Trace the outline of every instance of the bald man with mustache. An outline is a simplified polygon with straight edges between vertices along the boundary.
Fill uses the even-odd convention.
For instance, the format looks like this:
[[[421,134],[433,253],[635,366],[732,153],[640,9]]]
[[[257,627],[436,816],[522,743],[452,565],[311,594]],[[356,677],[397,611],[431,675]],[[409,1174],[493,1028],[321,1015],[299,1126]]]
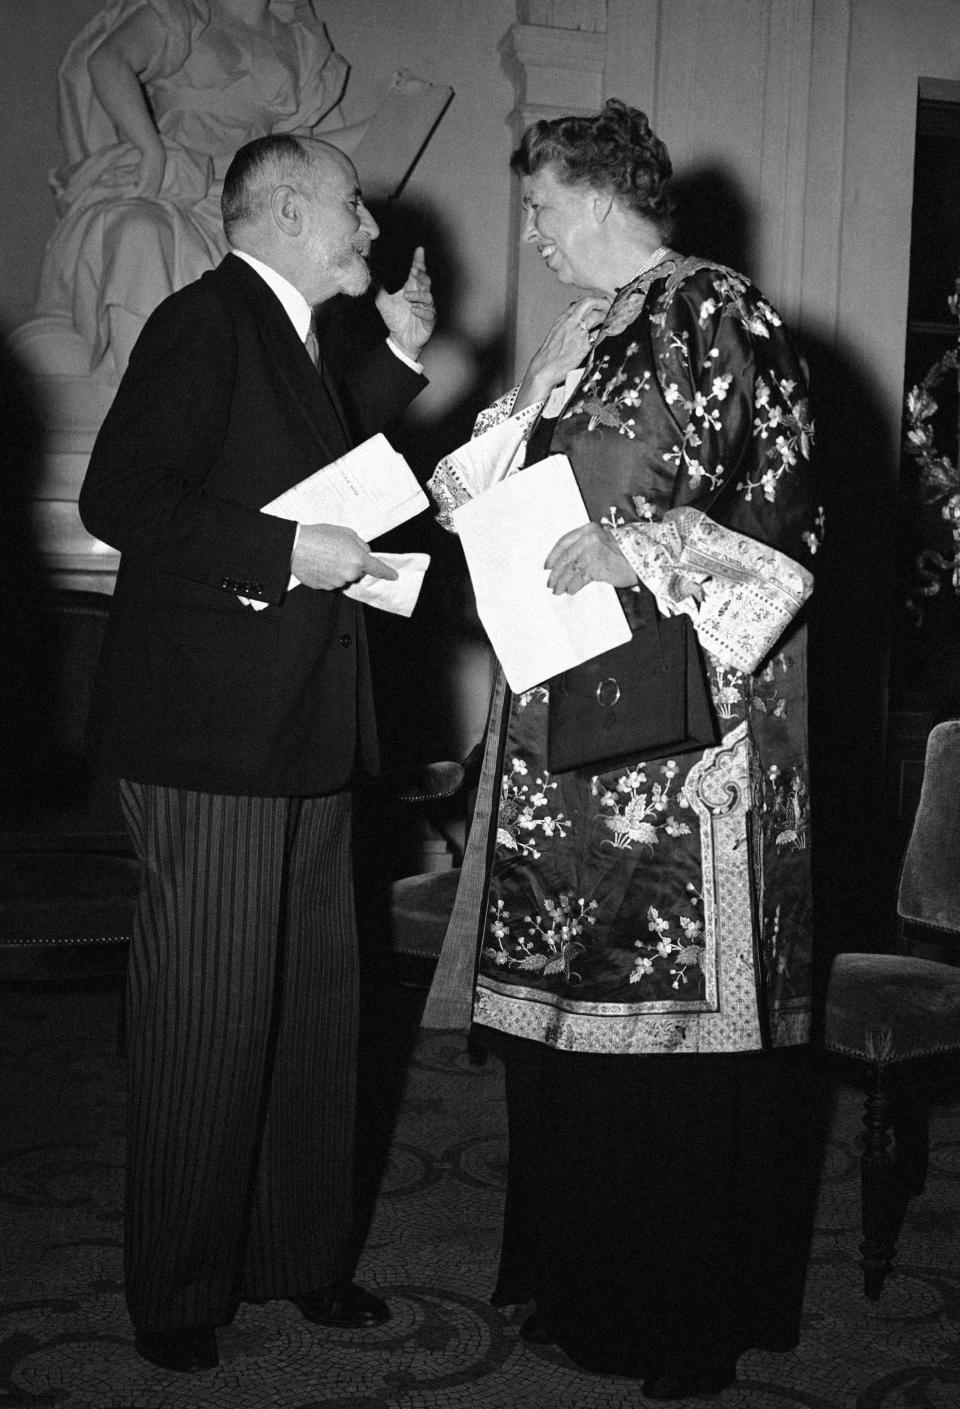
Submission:
[[[425,384],[419,357],[436,319],[422,250],[416,250],[405,286],[375,299],[387,336],[358,367],[317,359],[312,310],[337,294],[358,297],[370,286],[368,254],[378,231],[347,157],[317,139],[273,135],[239,150],[224,180],[222,215],[231,251],[218,267],[165,300],[147,322],[98,438],[80,497],[81,518],[91,533],[120,551],[121,561],[90,714],[89,751],[97,768],[116,777],[143,876],[128,967],[128,1085],[125,1280],[137,1351],[158,1367],[190,1373],[218,1364],[216,1328],[229,1322],[240,1302],[287,1298],[315,1325],[366,1326],[388,1319],[386,1303],[352,1281],[351,1242],[358,963],[350,846],[351,783],[379,766],[362,608],[341,590],[364,575],[395,576],[351,529],[329,524],[297,524],[259,512],[264,504],[392,421]]]

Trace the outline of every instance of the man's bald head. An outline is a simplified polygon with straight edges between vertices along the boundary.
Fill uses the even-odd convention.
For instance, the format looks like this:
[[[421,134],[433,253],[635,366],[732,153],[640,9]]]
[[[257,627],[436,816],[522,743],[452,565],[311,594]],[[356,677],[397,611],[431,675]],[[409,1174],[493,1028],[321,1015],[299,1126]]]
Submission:
[[[252,140],[236,153],[225,176],[221,198],[221,209],[224,231],[231,245],[239,227],[257,225],[268,215],[273,194],[278,187],[288,185],[305,195],[313,194],[337,167],[349,164],[343,154],[333,146],[317,139],[280,134]]]
[[[337,294],[361,295],[372,281],[368,264],[371,244],[379,232],[375,221],[364,204],[353,164],[338,148],[318,139],[285,135],[256,139],[236,154],[225,177],[222,199],[224,230],[232,247],[269,265],[298,289],[312,306]]]

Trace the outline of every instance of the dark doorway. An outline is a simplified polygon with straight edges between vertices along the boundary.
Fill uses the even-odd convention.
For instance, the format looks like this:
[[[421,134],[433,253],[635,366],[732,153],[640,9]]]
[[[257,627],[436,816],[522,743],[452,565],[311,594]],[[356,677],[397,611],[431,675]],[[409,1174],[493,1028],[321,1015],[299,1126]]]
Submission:
[[[955,537],[944,511],[954,490],[960,489],[960,402],[957,364],[960,340],[960,82],[920,79],[918,92],[904,386],[904,444],[899,489],[898,611],[895,626],[890,695],[890,757],[898,803],[898,830],[904,832],[914,811],[922,768],[922,749],[929,727],[939,719],[960,716],[960,577],[954,580]]]

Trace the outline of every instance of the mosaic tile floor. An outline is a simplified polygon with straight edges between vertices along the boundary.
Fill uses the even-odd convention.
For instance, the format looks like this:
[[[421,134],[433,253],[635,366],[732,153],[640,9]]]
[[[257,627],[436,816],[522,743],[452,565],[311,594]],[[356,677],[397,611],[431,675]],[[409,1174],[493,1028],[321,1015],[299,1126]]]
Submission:
[[[122,1071],[116,1052],[117,993],[81,990],[70,993],[0,990],[0,1406],[55,1406],[59,1409],[450,1409],[618,1409],[645,1403],[636,1382],[581,1373],[558,1351],[524,1345],[511,1322],[487,1305],[497,1253],[505,1145],[501,1071],[495,1062],[474,1066],[457,1036],[411,1033],[397,1088],[399,1106],[374,1199],[358,1278],[387,1298],[393,1314],[390,1323],[364,1333],[315,1330],[287,1303],[245,1308],[220,1336],[221,1366],[196,1377],[175,1376],[153,1369],[135,1355],[121,1293]],[[711,1402],[726,1409],[958,1409],[960,1396],[960,1105],[936,1110],[928,1189],[912,1203],[900,1243],[899,1263],[878,1304],[863,1299],[857,1263],[859,1102],[855,1092],[840,1092],[823,1179],[801,1345],[790,1355],[752,1353],[741,1358],[739,1382]],[[390,1089],[385,1085],[380,1115],[389,1116]]]

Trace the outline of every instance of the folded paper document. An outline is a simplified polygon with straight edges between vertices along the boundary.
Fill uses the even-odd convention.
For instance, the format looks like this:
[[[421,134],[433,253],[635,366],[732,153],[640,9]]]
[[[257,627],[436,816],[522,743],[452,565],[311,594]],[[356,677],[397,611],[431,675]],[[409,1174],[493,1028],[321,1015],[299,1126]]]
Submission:
[[[349,526],[367,543],[427,509],[429,500],[403,458],[380,433],[319,470],[262,507],[262,512],[305,524],[322,523]],[[391,594],[378,588],[374,594],[362,597],[360,584],[354,584],[350,595],[407,616],[413,608],[426,566],[422,554],[394,555],[390,562],[400,573],[401,583],[370,578],[360,579],[363,584],[374,582],[396,590]],[[259,610],[267,604],[241,599]],[[288,591],[299,585],[297,577],[291,576]],[[408,572],[413,575],[409,584],[401,581]]]
[[[382,434],[378,434],[297,484],[263,507],[262,512],[303,523],[330,523],[350,527],[368,542],[413,517],[428,507],[428,500],[405,460],[389,443]]]
[[[345,595],[366,604],[406,617],[411,616],[416,605],[430,559],[429,555],[422,553],[399,553],[383,552],[376,555],[381,561],[394,568],[399,573],[396,580],[381,579],[368,574],[343,589]]]
[[[485,493],[453,510],[451,517],[462,543],[476,599],[478,613],[512,690],[519,693],[632,638],[614,586],[593,582],[574,594],[554,595],[547,585],[548,572],[542,564],[562,534],[590,522],[568,458],[555,454],[494,485]]]

